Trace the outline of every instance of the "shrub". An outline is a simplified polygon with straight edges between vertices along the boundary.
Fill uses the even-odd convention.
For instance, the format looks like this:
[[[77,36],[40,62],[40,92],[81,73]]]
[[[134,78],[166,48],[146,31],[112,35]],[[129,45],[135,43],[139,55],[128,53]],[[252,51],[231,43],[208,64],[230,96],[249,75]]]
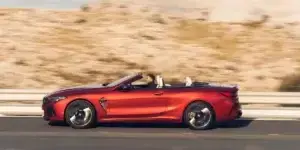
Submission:
[[[289,76],[284,77],[281,84],[279,88],[279,91],[288,92],[300,92],[300,73],[296,73],[298,74],[287,75]]]

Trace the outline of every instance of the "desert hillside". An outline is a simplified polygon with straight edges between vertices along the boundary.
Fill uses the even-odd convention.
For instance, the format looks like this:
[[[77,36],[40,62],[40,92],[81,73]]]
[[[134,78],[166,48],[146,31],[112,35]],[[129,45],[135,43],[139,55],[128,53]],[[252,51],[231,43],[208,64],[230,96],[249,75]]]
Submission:
[[[167,82],[178,81],[184,81],[184,76],[190,76],[193,80],[240,84],[242,91],[277,91],[284,78],[298,72],[300,64],[300,27],[297,21],[300,15],[300,10],[290,8],[285,5],[280,5],[279,0],[272,0],[272,4],[275,3],[283,9],[276,9],[270,6],[271,1],[265,0],[265,5],[271,8],[266,9],[239,9],[237,4],[230,4],[215,0],[206,0],[201,3],[191,0],[181,5],[180,0],[176,0],[171,3],[153,3],[159,1],[155,0],[150,4],[146,1],[122,0],[123,3],[115,1],[99,3],[95,3],[77,10],[60,11],[29,9],[0,9],[0,79],[0,88],[57,88],[78,85],[100,83],[113,80],[124,74],[140,71],[148,71],[162,74]],[[242,7],[253,5],[242,3],[232,0]],[[197,8],[189,8],[187,4],[191,6],[200,6]],[[187,5],[186,9],[177,8]],[[291,7],[300,5],[289,4]],[[238,13],[233,13],[234,7]],[[288,14],[287,10],[293,11]],[[227,8],[219,6],[229,6]]]

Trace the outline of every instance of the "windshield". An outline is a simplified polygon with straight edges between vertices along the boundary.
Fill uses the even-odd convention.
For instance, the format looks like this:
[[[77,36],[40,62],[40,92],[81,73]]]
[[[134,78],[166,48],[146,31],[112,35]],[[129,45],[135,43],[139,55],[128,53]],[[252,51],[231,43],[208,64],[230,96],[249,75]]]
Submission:
[[[112,87],[117,85],[127,80],[136,76],[136,74],[131,74],[133,75],[129,75],[122,78],[118,80],[112,82],[107,85],[108,87]]]

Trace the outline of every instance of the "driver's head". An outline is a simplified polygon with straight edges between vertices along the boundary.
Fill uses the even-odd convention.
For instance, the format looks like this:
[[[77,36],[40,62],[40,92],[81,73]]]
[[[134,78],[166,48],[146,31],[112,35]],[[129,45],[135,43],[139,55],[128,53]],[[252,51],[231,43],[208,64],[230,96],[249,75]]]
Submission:
[[[152,74],[147,74],[148,76],[148,81],[150,78],[150,81],[155,82],[155,76]]]

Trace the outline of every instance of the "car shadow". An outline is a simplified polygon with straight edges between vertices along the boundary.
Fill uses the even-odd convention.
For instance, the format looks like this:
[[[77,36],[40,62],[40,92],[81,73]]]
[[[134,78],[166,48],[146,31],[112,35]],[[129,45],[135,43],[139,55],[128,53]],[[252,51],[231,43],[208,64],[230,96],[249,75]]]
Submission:
[[[55,126],[64,127],[68,127],[70,126],[66,123],[62,121],[57,121],[53,122],[48,122],[47,124],[50,126]]]
[[[112,123],[98,123],[96,127],[96,128],[100,127],[101,128],[188,128],[187,126],[179,123],[127,123],[116,122]],[[225,122],[219,123],[212,129],[225,128],[243,128],[249,126],[254,119],[250,118],[248,119],[240,119],[228,122]],[[48,125],[55,126],[67,127],[69,126],[65,123],[61,122],[50,122],[52,123],[48,123]]]
[[[97,127],[108,127],[131,128],[188,128],[187,126],[182,124],[168,123],[99,123]],[[254,119],[250,118],[248,120],[248,118],[246,119],[240,119],[228,122],[225,122],[219,123],[212,129],[225,128],[243,128],[249,126]]]
[[[169,123],[100,123],[99,122],[98,127],[110,127],[115,128],[113,127],[120,128],[183,128],[185,127],[181,124]]]
[[[246,119],[239,119],[228,122],[218,123],[219,124],[215,127],[218,128],[243,128],[248,126],[255,120],[252,118],[248,118]]]

